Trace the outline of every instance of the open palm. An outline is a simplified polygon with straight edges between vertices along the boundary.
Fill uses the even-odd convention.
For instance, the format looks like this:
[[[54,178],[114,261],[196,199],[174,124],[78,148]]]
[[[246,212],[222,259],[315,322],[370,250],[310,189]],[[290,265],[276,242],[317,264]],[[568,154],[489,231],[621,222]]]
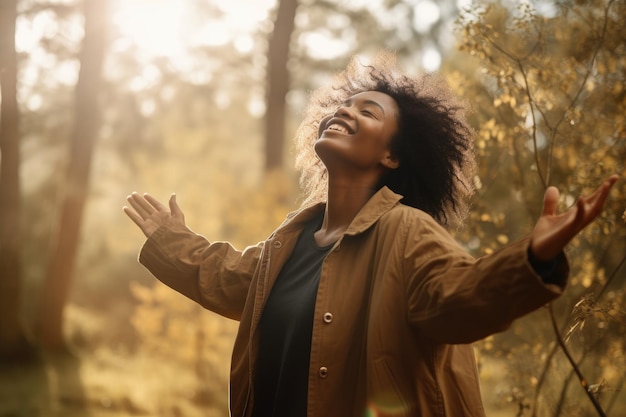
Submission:
[[[562,214],[557,214],[557,205],[559,193],[555,187],[549,187],[545,192],[543,209],[531,235],[530,249],[538,260],[550,260],[557,256],[569,242],[573,238],[599,215],[611,188],[618,178],[616,174],[605,180],[593,193],[586,197],[579,197],[575,205]]]
[[[123,210],[128,216],[142,231],[146,237],[150,237],[156,230],[166,222],[171,219],[184,225],[184,214],[178,206],[176,200],[176,195],[173,193],[169,200],[169,209],[149,194],[143,194],[133,193],[127,197],[130,207],[124,205]]]

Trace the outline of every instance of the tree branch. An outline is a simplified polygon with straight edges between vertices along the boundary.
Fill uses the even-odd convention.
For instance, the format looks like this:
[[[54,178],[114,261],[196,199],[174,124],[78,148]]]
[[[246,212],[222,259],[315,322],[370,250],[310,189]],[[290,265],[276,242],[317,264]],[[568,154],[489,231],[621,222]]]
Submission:
[[[600,417],[607,417],[597,399],[589,389],[588,383],[569,351],[561,335],[556,320],[552,304],[549,304],[549,310],[552,326],[558,343],[577,376],[584,390]]]

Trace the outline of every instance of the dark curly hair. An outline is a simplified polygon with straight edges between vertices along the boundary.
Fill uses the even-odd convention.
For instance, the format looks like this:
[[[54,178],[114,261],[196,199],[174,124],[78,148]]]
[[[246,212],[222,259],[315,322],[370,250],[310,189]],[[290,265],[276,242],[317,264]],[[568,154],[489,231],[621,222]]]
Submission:
[[[442,225],[460,224],[466,215],[468,199],[474,192],[472,180],[475,169],[475,163],[472,144],[472,130],[465,120],[463,108],[443,80],[431,73],[413,77],[401,73],[396,65],[395,57],[390,53],[381,53],[367,66],[353,58],[345,70],[336,75],[334,82],[317,90],[312,94],[302,123],[296,133],[296,166],[301,172],[300,182],[305,192],[305,205],[326,200],[328,174],[324,165],[315,153],[313,145],[318,136],[320,121],[333,112],[349,97],[362,91],[377,91],[392,96],[399,108],[398,131],[391,141],[391,151],[399,161],[399,168],[388,171],[381,179],[379,188],[386,186],[403,197],[402,203],[425,211]]]

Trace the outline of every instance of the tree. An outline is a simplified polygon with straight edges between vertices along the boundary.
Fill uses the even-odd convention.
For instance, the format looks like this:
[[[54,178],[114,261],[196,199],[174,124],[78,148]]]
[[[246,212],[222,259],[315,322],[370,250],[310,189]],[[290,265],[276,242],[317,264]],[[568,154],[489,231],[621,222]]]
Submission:
[[[462,233],[469,246],[482,247],[485,254],[523,233],[538,214],[544,188],[554,184],[562,191],[561,206],[571,205],[579,194],[583,194],[609,174],[623,172],[626,158],[626,90],[624,86],[626,70],[626,27],[624,2],[598,0],[581,3],[555,3],[541,14],[527,3],[511,9],[493,4],[476,6],[459,21],[463,34],[461,49],[478,58],[476,66],[478,77],[459,82],[459,87],[472,101],[475,125],[479,126],[476,147],[481,166],[477,182],[481,198],[477,199],[469,228]],[[614,405],[616,396],[624,383],[625,362],[622,355],[626,331],[623,306],[626,278],[623,267],[626,259],[625,230],[619,221],[625,205],[626,187],[623,178],[614,191],[601,218],[570,245],[569,252],[572,275],[566,297],[543,312],[515,325],[515,331],[488,341],[483,353],[507,355],[511,385],[510,397],[522,415],[529,408],[533,416],[595,414],[602,416]],[[581,395],[580,388],[569,385],[576,375],[589,400],[584,404],[570,399]],[[519,356],[525,358],[518,363],[509,358]],[[546,353],[543,361],[537,352]]]
[[[20,205],[19,152],[20,137],[19,128],[19,112],[17,100],[17,63],[14,38],[17,10],[17,0],[7,0],[0,3],[0,89],[1,97],[0,120],[0,276],[0,358],[12,358],[26,353],[28,344],[22,329],[20,319],[21,277],[22,273],[21,260],[22,249]]]
[[[281,168],[283,163],[283,151],[285,140],[286,97],[290,87],[290,81],[288,65],[291,37],[295,25],[294,21],[298,4],[298,0],[279,0],[274,27],[269,40],[267,68],[267,96],[266,100],[267,108],[265,119],[265,170],[269,171],[275,168]]]
[[[98,94],[102,80],[102,65],[105,47],[106,2],[101,0],[84,0],[85,31],[80,58],[81,66],[75,92],[75,117],[71,141],[70,156],[58,223],[52,242],[50,260],[43,285],[42,296],[35,325],[35,332],[42,346],[49,348],[60,348],[64,346],[63,329],[63,311],[68,295],[79,242],[81,222],[88,193],[92,155],[99,128],[99,111]]]

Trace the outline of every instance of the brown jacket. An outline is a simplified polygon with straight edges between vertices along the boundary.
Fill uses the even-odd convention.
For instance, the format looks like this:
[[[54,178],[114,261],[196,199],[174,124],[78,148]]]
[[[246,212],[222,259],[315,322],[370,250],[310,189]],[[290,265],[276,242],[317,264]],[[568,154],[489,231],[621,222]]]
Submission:
[[[544,284],[527,262],[528,239],[511,244],[491,255],[476,260],[470,256],[427,214],[399,203],[401,197],[385,187],[369,200],[324,260],[315,307],[308,388],[307,417],[396,416],[432,417],[484,416],[474,355],[470,343],[507,328],[513,320],[543,305],[561,294],[568,272],[567,260],[560,259],[556,272],[560,286]],[[182,226],[164,225],[148,239],[140,255],[140,261],[161,281],[212,311],[241,322],[232,357],[230,399],[232,417],[250,417],[254,395],[252,385],[259,334],[257,330],[263,306],[279,272],[291,253],[304,222],[324,209],[319,205],[293,214],[264,242],[240,252],[224,241],[211,243]]]

